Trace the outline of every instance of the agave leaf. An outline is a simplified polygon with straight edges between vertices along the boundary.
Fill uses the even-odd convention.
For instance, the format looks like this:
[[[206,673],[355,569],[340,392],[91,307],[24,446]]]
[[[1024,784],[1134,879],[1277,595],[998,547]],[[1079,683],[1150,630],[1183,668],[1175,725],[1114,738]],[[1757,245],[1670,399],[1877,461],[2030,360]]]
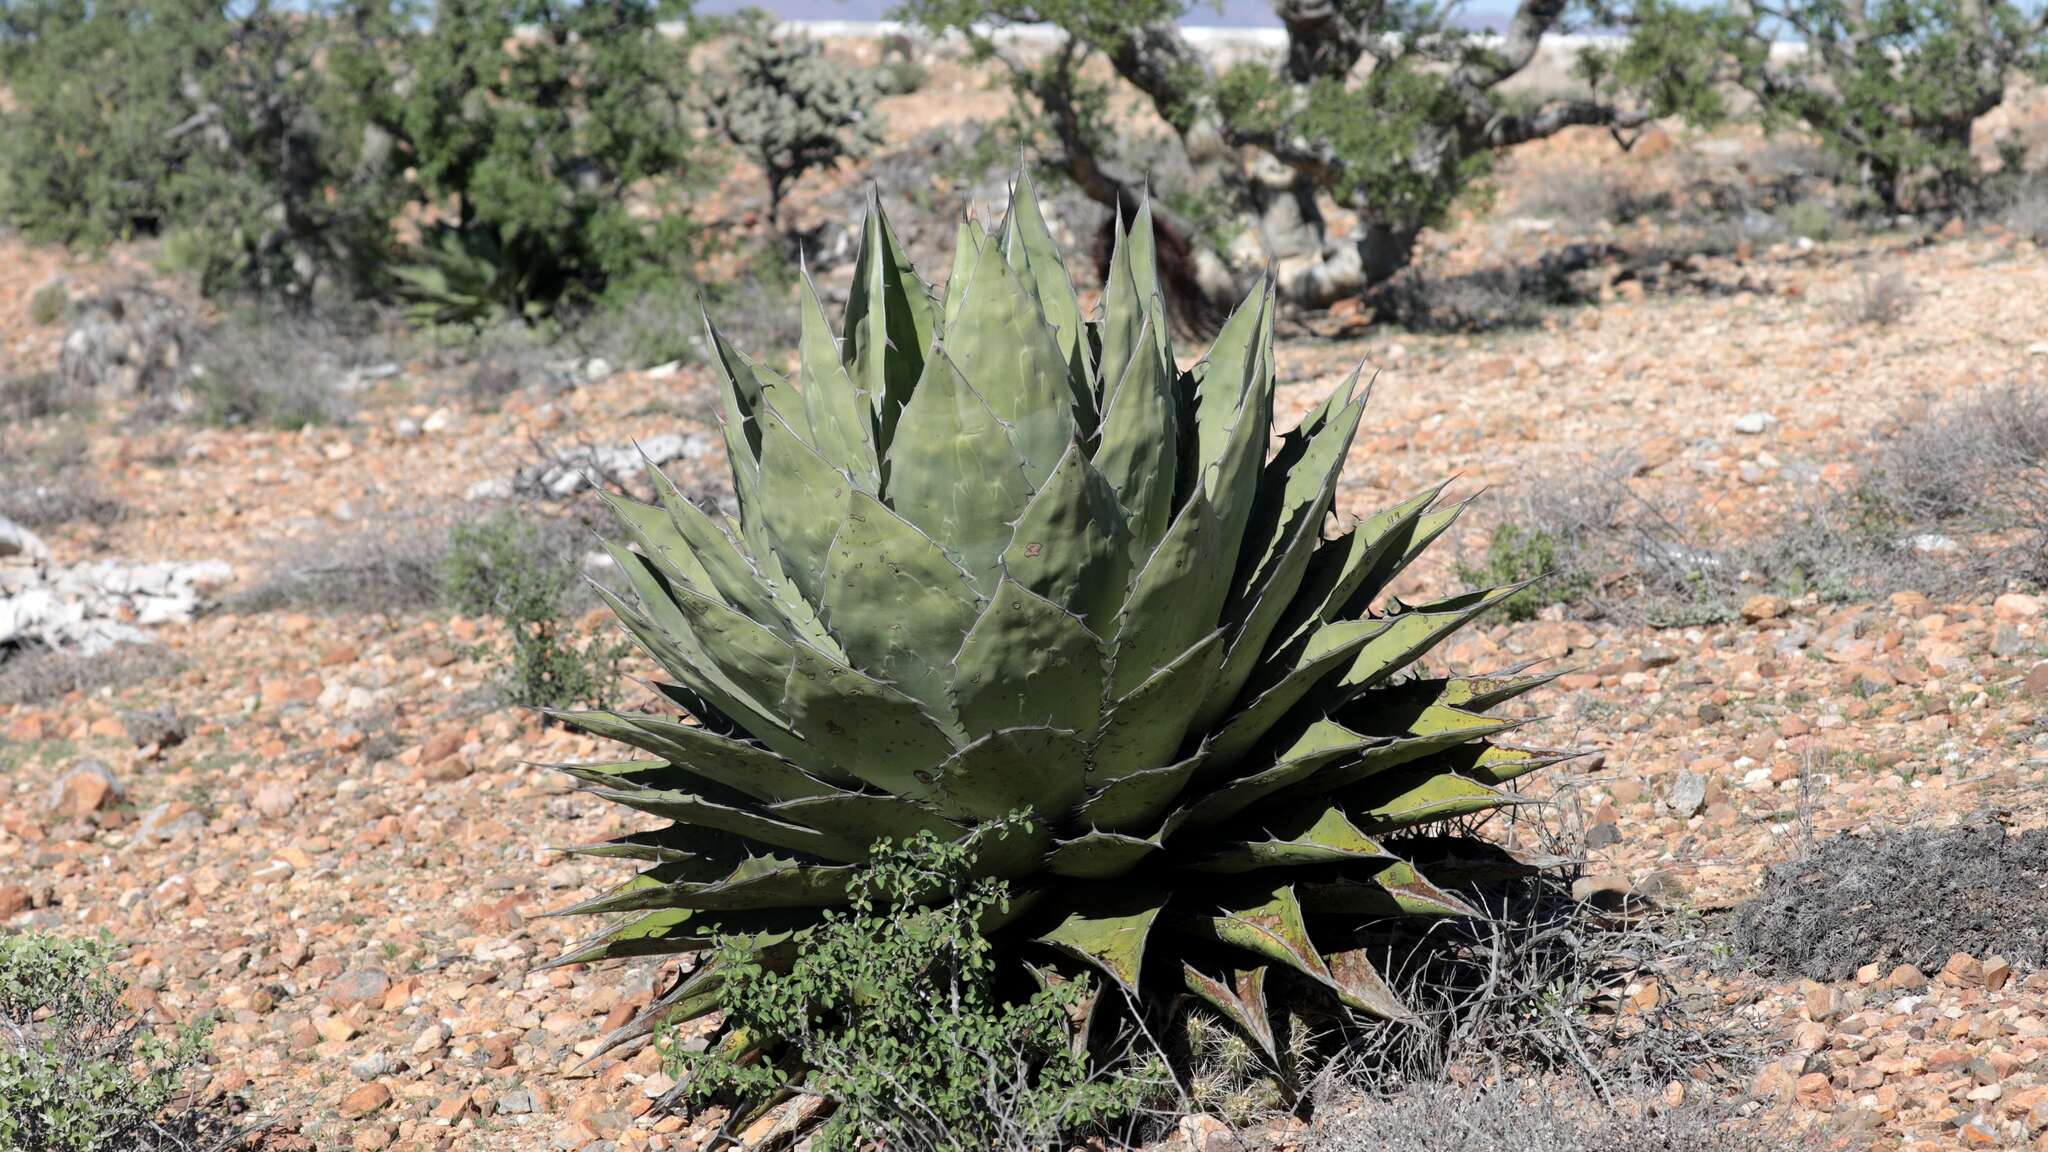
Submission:
[[[1141,884],[1103,883],[1078,887],[1066,896],[1062,918],[1035,939],[1101,972],[1128,994],[1135,994],[1141,982],[1146,948],[1153,928],[1168,899],[1168,894]]]
[[[874,404],[884,453],[892,442],[898,414],[911,397],[923,370],[926,350],[931,347],[935,327],[930,290],[917,275],[889,225],[876,197],[871,192],[846,309],[843,352],[846,367],[858,389],[866,392]]]
[[[1142,838],[1111,832],[1091,831],[1073,839],[1057,842],[1053,851],[1045,860],[1044,867],[1049,874],[1068,878],[1090,880],[1110,879],[1127,874],[1161,848],[1156,838]]]
[[[1224,634],[1218,629],[1113,704],[1104,715],[1100,735],[1092,751],[1092,780],[1099,785],[1163,763],[1181,746],[1196,707],[1221,665]]]
[[[592,788],[592,794],[606,800],[696,827],[707,828],[751,839],[762,844],[844,862],[861,857],[850,855],[846,846],[825,833],[778,818],[775,807],[764,809],[716,802],[702,796],[678,790]]]
[[[1568,671],[1563,668],[1528,676],[1520,675],[1529,665],[1485,676],[1452,677],[1445,681],[1440,703],[1483,712],[1549,683]]]
[[[1239,557],[1235,600],[1241,601],[1266,595],[1277,558],[1289,548],[1305,519],[1319,527],[1334,498],[1336,480],[1355,437],[1365,409],[1365,399],[1354,399],[1360,371],[1356,370],[1324,399],[1325,406],[1337,402],[1333,408],[1317,410],[1283,438],[1260,479],[1257,499],[1245,528],[1246,547]],[[1285,599],[1293,599],[1297,586],[1283,589]],[[1240,618],[1247,613],[1240,609],[1232,614]]]
[[[1121,369],[1114,392],[1109,398],[1093,463],[1107,480],[1130,515],[1133,556],[1139,561],[1151,555],[1171,520],[1178,447],[1176,423],[1178,403],[1170,370],[1160,359],[1146,329],[1141,329],[1135,354]]]
[[[1262,688],[1256,680],[1249,688],[1256,691],[1247,703],[1235,709],[1214,737],[1215,755],[1221,760],[1236,760],[1247,753],[1330,671],[1349,659],[1389,627],[1388,621],[1367,619],[1329,624],[1304,645],[1302,653],[1285,673],[1269,673],[1270,684]]]
[[[1239,429],[1247,412],[1257,413],[1258,376],[1262,367],[1271,367],[1260,355],[1259,333],[1269,298],[1268,286],[1263,281],[1253,286],[1213,340],[1208,354],[1196,369],[1200,383],[1196,411],[1196,458],[1199,470],[1205,477],[1222,462],[1234,441],[1240,438]],[[1266,448],[1262,436],[1259,446],[1261,462]],[[1217,498],[1213,489],[1208,490],[1212,500]]]
[[[548,715],[579,729],[650,752],[676,768],[765,802],[834,794],[841,785],[857,784],[853,777],[840,773],[833,779],[823,779],[765,748],[656,716],[599,711],[550,711]],[[817,764],[821,772],[838,772],[832,764]]]
[[[1015,182],[1003,233],[1005,256],[1012,266],[1025,270],[1034,284],[1034,294],[1047,323],[1057,332],[1057,340],[1074,376],[1083,386],[1078,398],[1078,411],[1083,412],[1082,435],[1092,433],[1092,369],[1078,305],[1069,275],[1044,219],[1028,173],[1020,172]]]
[[[1075,413],[1075,390],[1067,362],[1024,277],[1000,258],[976,260],[959,311],[947,327],[946,344],[955,362],[998,417],[1008,425],[1033,488],[1042,486],[1081,428]]]
[[[913,698],[883,682],[807,648],[794,647],[781,699],[792,729],[803,738],[811,757],[826,759],[869,785],[897,795],[916,792],[916,772],[934,767],[952,754],[955,744],[947,727],[932,718]]]
[[[1531,749],[1512,746],[1475,744],[1467,748],[1454,749],[1441,754],[1446,759],[1440,766],[1445,770],[1454,771],[1487,785],[1502,785],[1530,773],[1582,756],[1586,753]]]
[[[888,504],[954,554],[974,578],[981,595],[993,594],[1001,552],[1010,543],[1013,525],[1030,501],[1033,489],[1010,433],[941,347],[929,359],[908,404],[902,410],[889,451]]]
[[[1001,561],[1008,579],[1080,617],[1098,635],[1113,635],[1112,625],[1129,589],[1131,567],[1128,530],[1113,488],[1087,460],[1078,443],[1071,446],[1018,519]]]
[[[1126,235],[1120,207],[1114,224],[1112,255],[1100,302],[1101,319],[1097,326],[1099,341],[1099,359],[1105,414],[1114,408],[1116,387],[1133,362],[1133,353],[1140,345],[1141,334],[1149,341],[1149,292],[1142,290],[1133,275],[1130,237]],[[1160,349],[1159,361],[1171,368],[1171,362],[1164,359],[1164,346],[1152,341]],[[1105,434],[1109,422],[1105,416]]]
[[[871,674],[890,681],[943,722],[950,720],[950,658],[983,607],[969,576],[926,535],[869,494],[855,490],[848,498],[845,519],[832,543],[823,582],[820,610],[851,662]]]
[[[775,564],[773,579],[762,572],[722,527],[686,498],[650,463],[646,468],[673,527],[680,536],[691,560],[709,583],[699,589],[716,595],[726,604],[782,633],[789,640],[806,644],[839,658],[845,655],[810,605],[781,577],[779,564]],[[771,564],[775,563],[772,549],[763,554]]]
[[[863,387],[850,378],[842,359],[839,345],[814,286],[807,274],[803,277],[802,318],[799,352],[803,401],[812,431],[811,443],[833,468],[850,476],[859,488],[872,492],[880,489],[880,470],[875,431],[875,402]]]
[[[1329,988],[1340,1002],[1358,1011],[1389,1018],[1406,1018],[1407,1012],[1379,980],[1359,981],[1354,968],[1342,980],[1333,972],[1309,936],[1302,907],[1292,885],[1273,887],[1254,885],[1241,896],[1223,901],[1217,914],[1187,918],[1185,926],[1216,941],[1281,964]]]
[[[1115,630],[1116,663],[1110,690],[1120,699],[1179,657],[1216,628],[1217,615],[1228,592],[1230,569],[1217,560],[1221,530],[1206,499],[1198,492],[1185,504],[1153,553],[1136,574]]]
[[[1142,307],[1149,313],[1153,337],[1159,344],[1162,360],[1169,365],[1176,364],[1171,344],[1169,323],[1158,277],[1153,217],[1148,193],[1141,201],[1128,235],[1130,274]]]
[[[1365,612],[1395,578],[1463,514],[1469,502],[1462,502],[1445,507],[1426,510],[1407,522],[1395,526],[1386,545],[1380,552],[1372,568],[1357,582],[1341,614],[1356,615]]]
[[[1500,809],[1524,802],[1519,799],[1459,775],[1434,771],[1428,765],[1381,773],[1345,790],[1339,799],[1361,829],[1370,834],[1383,835],[1423,824]]]
[[[833,847],[827,858],[849,862],[865,862],[875,841],[886,838],[901,842],[925,831],[946,840],[958,838],[966,829],[924,806],[898,797],[871,793],[843,793],[834,795],[794,800],[771,806],[766,810],[778,819],[799,823],[818,832]]]
[[[1390,626],[1361,651],[1338,684],[1350,694],[1379,683],[1409,664],[1479,613],[1498,604],[1527,585],[1523,583],[1432,601],[1388,618]]]
[[[988,238],[983,228],[972,220],[964,217],[957,226],[953,260],[944,295],[943,306],[943,318],[946,326],[950,326],[956,319],[976,262],[987,244]]]
[[[1092,830],[1119,831],[1148,824],[1171,807],[1180,797],[1202,761],[1202,755],[1198,753],[1173,764],[1131,773],[1111,780],[1094,791],[1080,809],[1081,822]]]
[[[1073,732],[1084,741],[1092,740],[1100,724],[1104,674],[1104,647],[1076,615],[1005,577],[982,615],[974,623],[954,660],[952,691],[955,714],[970,737],[1014,727],[1053,727]]]
[[[847,864],[824,865],[789,857],[761,855],[738,861],[724,877],[708,882],[693,882],[644,872],[638,879],[652,883],[633,891],[623,889],[557,914],[599,914],[670,907],[725,911],[774,908],[812,908],[845,903],[848,882],[856,870]]]
[[[1376,841],[1359,831],[1338,807],[1312,802],[1281,810],[1256,821],[1243,838],[1225,841],[1215,850],[1194,859],[1189,866],[1199,871],[1241,873],[1264,868],[1346,863],[1382,858],[1395,859]]]
[[[1277,513],[1275,546],[1266,562],[1224,612],[1226,623],[1234,627],[1231,645],[1222,672],[1197,715],[1197,725],[1205,728],[1219,721],[1244,687],[1300,583],[1320,536],[1320,524],[1334,497],[1335,479],[1363,411],[1362,401],[1347,405],[1321,434],[1308,441],[1294,470],[1284,475],[1286,494]]]
[[[1389,857],[1376,872],[1353,871],[1336,878],[1305,882],[1297,889],[1304,907],[1314,913],[1372,917],[1423,916],[1480,918],[1483,914],[1464,900],[1436,886],[1407,861]]]
[[[759,506],[755,509],[764,539],[780,558],[786,573],[805,600],[818,601],[829,546],[853,482],[795,433],[781,416],[771,410],[760,422],[763,443]]]
[[[604,546],[637,595],[642,609],[633,609],[601,586],[597,591],[670,674],[713,703],[723,715],[746,721],[747,730],[786,756],[790,749],[777,743],[777,731],[787,731],[775,709],[781,693],[771,685],[775,665],[786,660],[790,645],[772,632],[683,585],[668,582],[651,560],[606,542]]]
[[[1286,647],[1322,624],[1363,614],[1366,606],[1345,612],[1359,585],[1366,580],[1381,557],[1397,539],[1407,540],[1406,526],[1426,511],[1442,488],[1441,483],[1353,525],[1336,538],[1321,543],[1312,556],[1302,581],[1274,633],[1276,648]]]
[[[1226,554],[1214,559],[1235,571],[1242,555],[1246,527],[1256,503],[1272,422],[1274,368],[1271,356],[1271,288],[1267,286],[1256,314],[1258,327],[1245,370],[1242,404],[1233,412],[1234,420],[1223,433],[1217,457],[1210,461],[1207,422],[1212,418],[1205,407],[1198,410],[1203,435],[1200,480],[1223,527]],[[1211,389],[1221,387],[1215,395],[1226,395],[1233,389],[1220,381],[1214,351],[1202,386],[1205,406]]]
[[[1265,980],[1269,969],[1264,965],[1238,969],[1225,969],[1214,976],[1183,962],[1184,983],[1189,990],[1216,1009],[1245,1036],[1256,1044],[1269,1061],[1277,1065],[1279,1057],[1265,992]]]
[[[1061,822],[1082,797],[1086,766],[1085,747],[1070,730],[1044,727],[1024,727],[993,731],[963,748],[925,778],[929,800],[938,811],[957,819],[996,820],[1017,809],[1027,809],[1042,817]]]

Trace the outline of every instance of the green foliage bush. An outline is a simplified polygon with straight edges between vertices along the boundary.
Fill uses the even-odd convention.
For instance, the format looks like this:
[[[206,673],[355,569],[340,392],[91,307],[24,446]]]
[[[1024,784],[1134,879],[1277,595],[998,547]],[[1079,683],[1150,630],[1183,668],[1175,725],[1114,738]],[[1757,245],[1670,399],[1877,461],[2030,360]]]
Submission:
[[[606,0],[570,5],[548,0],[439,0],[427,29],[403,41],[404,84],[376,87],[376,112],[416,171],[415,197],[441,217],[430,243],[411,254],[400,292],[449,321],[485,321],[506,316],[527,318],[676,275],[694,230],[681,199],[706,173],[701,145],[687,115],[690,39],[664,36],[658,21],[687,12],[676,0]]]
[[[1023,1000],[999,997],[990,945],[976,925],[1011,908],[1007,884],[992,878],[973,879],[974,839],[945,843],[925,831],[900,845],[883,840],[849,886],[849,905],[801,934],[786,970],[758,964],[750,942],[727,942],[715,953],[725,978],[719,994],[730,1036],[787,1043],[794,1059],[787,1063],[753,1059],[752,1045],[730,1043],[693,1053],[673,1031],[660,1038],[666,1065],[699,1105],[724,1095],[758,1100],[799,1082],[837,1107],[812,1143],[819,1152],[837,1152],[869,1146],[973,1152],[994,1148],[1062,1147],[1064,1138],[1130,1116],[1158,1089],[1165,1074],[1156,1066],[1098,1075],[1072,1040],[1070,1018],[1092,994],[1086,978],[1048,984]],[[983,836],[1011,835],[1015,821],[984,825]]]
[[[715,119],[724,136],[762,169],[769,193],[771,220],[780,225],[782,203],[789,187],[809,171],[833,167],[844,160],[864,157],[882,142],[871,107],[878,94],[872,82],[830,58],[820,43],[803,35],[775,35],[765,14],[753,12],[734,23],[730,70],[709,95]]]
[[[512,653],[501,685],[509,702],[521,707],[560,708],[601,700],[617,680],[617,666],[628,650],[623,642],[593,641],[579,648],[563,631],[562,621],[567,594],[579,576],[573,558],[544,538],[541,532],[508,511],[478,522],[456,525],[450,530],[447,550],[441,562],[444,600],[456,611],[499,618],[509,633]]]
[[[225,4],[215,0],[11,0],[0,8],[0,74],[13,100],[0,114],[0,216],[40,239],[87,246],[139,235],[166,235],[168,263],[197,274],[208,293],[243,291],[303,303],[328,282],[361,296],[400,290],[433,322],[531,318],[677,274],[693,232],[681,195],[703,178],[706,159],[688,113],[690,39],[665,36],[656,22],[687,13],[675,0],[609,0],[571,5],[544,0],[315,0],[310,4]],[[410,205],[425,217],[428,238],[405,258],[396,253],[393,223]]]
[[[30,933],[0,937],[0,1152],[131,1152],[188,1147],[195,1128],[192,1115],[171,1116],[184,1074],[205,1058],[205,1028],[188,1026],[166,1041],[142,1029],[121,1005],[122,987],[107,970],[109,946],[103,941]]]
[[[1506,598],[1501,609],[1508,619],[1518,621],[1534,619],[1544,607],[1556,603],[1570,603],[1588,589],[1585,573],[1558,574],[1558,540],[1548,531],[1527,529],[1510,521],[1495,527],[1481,564],[1458,563],[1458,578],[1476,586],[1493,586],[1536,581]]]
[[[358,292],[369,290],[388,245],[390,219],[399,204],[388,159],[353,87],[379,48],[376,36],[397,26],[387,9],[352,1],[277,7],[265,0],[241,6],[199,0],[83,2],[79,0],[18,0],[0,9],[0,73],[14,99],[0,121],[0,212],[35,238],[87,245],[180,229],[184,256],[210,292],[244,288],[305,302],[328,276]]]

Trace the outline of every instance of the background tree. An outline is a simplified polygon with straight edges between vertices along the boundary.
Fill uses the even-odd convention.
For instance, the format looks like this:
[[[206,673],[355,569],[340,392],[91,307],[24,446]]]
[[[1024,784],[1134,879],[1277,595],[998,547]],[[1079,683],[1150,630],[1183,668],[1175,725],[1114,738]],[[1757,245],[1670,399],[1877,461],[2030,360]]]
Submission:
[[[407,39],[394,79],[373,83],[364,95],[416,174],[413,192],[435,224],[415,266],[405,269],[408,293],[442,319],[472,318],[495,312],[534,317],[566,301],[588,301],[654,277],[674,276],[688,250],[692,226],[679,194],[703,176],[701,138],[687,115],[689,36],[665,36],[659,22],[688,15],[675,0],[439,0],[424,31]]]
[[[767,14],[754,10],[732,23],[731,68],[710,92],[710,109],[717,129],[763,171],[769,196],[771,224],[782,227],[781,206],[789,187],[810,170],[834,167],[842,161],[863,158],[882,143],[873,105],[880,95],[874,82],[833,61],[818,42],[804,35],[776,35]]]
[[[1739,85],[1755,96],[1768,124],[1802,124],[1851,167],[1872,199],[1887,212],[1955,206],[1978,181],[1971,150],[1975,121],[2003,103],[2009,81],[2022,74],[2048,80],[2048,7],[2028,8],[2011,0],[1730,0],[1717,23],[1718,36]],[[1771,52],[1772,32],[1805,42],[1805,51]],[[1676,9],[1658,9],[1659,20],[1679,17]]]
[[[397,202],[360,105],[345,86],[346,68],[327,64],[361,55],[345,41],[393,28],[389,7],[316,3],[282,10],[265,0],[250,2],[10,0],[0,6],[0,72],[15,100],[0,120],[0,211],[38,238],[87,244],[177,230],[209,290],[244,285],[304,303],[330,270],[360,291],[385,247]]]
[[[1183,34],[1178,23],[1188,7],[1175,0],[910,0],[904,12],[933,29],[961,33],[981,53],[1007,63],[1018,93],[1043,113],[1045,161],[1065,172],[1091,199],[1131,216],[1145,181],[1113,145],[1104,115],[1110,93],[1082,70],[1097,58],[1145,98],[1172,132],[1200,190],[1217,206],[1221,229],[1166,205],[1154,205],[1164,244],[1188,246],[1188,282],[1212,311],[1235,302],[1238,287],[1254,268],[1276,262],[1280,296],[1299,307],[1321,307],[1384,281],[1410,261],[1420,230],[1441,221],[1459,194],[1484,173],[1496,152],[1577,126],[1606,128],[1622,139],[1653,116],[1683,111],[1668,99],[1693,88],[1683,85],[1622,86],[1614,75],[1581,94],[1533,100],[1508,97],[1501,87],[1532,64],[1545,37],[1569,26],[1566,0],[1522,0],[1500,38],[1480,38],[1450,23],[1446,10],[1412,0],[1273,0],[1287,43],[1278,59],[1246,62],[1220,72]],[[1059,44],[1042,60],[1026,60],[994,41],[988,28],[1042,21],[1060,30]],[[1339,235],[1326,220],[1325,201],[1356,215],[1357,231]],[[1690,74],[1697,64],[1689,55],[1669,64]]]

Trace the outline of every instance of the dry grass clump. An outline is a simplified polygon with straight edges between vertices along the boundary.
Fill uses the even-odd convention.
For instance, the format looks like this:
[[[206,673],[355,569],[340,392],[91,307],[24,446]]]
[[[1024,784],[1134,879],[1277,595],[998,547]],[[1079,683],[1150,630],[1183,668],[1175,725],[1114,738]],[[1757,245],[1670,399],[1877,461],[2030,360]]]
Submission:
[[[120,519],[124,512],[122,504],[104,495],[91,469],[78,465],[85,447],[83,435],[73,428],[33,447],[17,448],[0,436],[0,516],[32,529],[80,521],[103,527]]]
[[[1904,320],[1916,307],[1920,294],[1918,288],[1897,270],[1874,274],[1867,272],[1858,277],[1838,307],[1838,316],[1843,323],[1890,327]]]
[[[1999,955],[2018,968],[2037,970],[2048,963],[2048,829],[2011,834],[1997,819],[1981,816],[1948,830],[1911,829],[1832,839],[1802,858],[1772,867],[1765,875],[1759,895],[1741,907],[1735,921],[1734,944],[1748,965],[1774,974],[1830,981],[1846,979],[1864,964],[1877,963],[1888,969],[1904,962],[1932,973],[1958,950],[1980,957]]]
[[[1858,510],[1877,527],[1904,536],[1937,533],[1975,537],[1980,565],[1992,573],[2002,571],[2039,580],[2048,576],[2048,386],[2012,381],[1951,402],[1932,405],[1903,422],[1900,432],[1884,442],[1863,471]]]
[[[92,656],[35,646],[0,647],[0,705],[47,705],[74,692],[89,693],[104,687],[121,687],[162,678],[176,672],[183,665],[174,652],[156,645],[118,645]]]
[[[350,527],[278,542],[265,575],[255,582],[228,595],[222,603],[227,612],[254,613],[290,609],[320,612],[395,612],[431,608],[439,603],[447,526],[444,518],[411,510],[370,516]]]

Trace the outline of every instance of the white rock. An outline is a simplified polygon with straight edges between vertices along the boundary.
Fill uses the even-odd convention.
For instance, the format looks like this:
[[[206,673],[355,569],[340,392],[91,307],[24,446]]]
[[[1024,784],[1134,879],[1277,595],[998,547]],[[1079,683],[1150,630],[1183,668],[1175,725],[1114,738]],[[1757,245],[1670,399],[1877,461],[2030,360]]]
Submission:
[[[1734,429],[1739,433],[1747,435],[1760,435],[1778,422],[1774,416],[1766,412],[1754,411],[1739,416],[1734,423]]]
[[[472,502],[510,499],[514,493],[514,485],[512,479],[500,477],[482,480],[470,485],[465,492],[465,499]]]

